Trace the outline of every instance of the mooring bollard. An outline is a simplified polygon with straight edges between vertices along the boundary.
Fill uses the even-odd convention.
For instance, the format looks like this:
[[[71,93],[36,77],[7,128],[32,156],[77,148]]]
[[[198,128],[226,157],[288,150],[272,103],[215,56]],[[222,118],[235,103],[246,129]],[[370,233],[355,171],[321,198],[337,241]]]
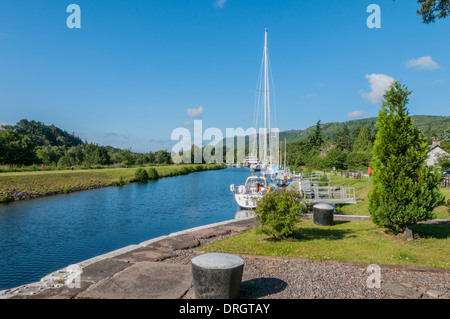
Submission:
[[[195,257],[191,260],[195,294],[195,299],[238,299],[242,278],[244,263],[242,258],[230,254],[218,253],[210,253]]]
[[[328,226],[333,225],[334,221],[333,214],[334,209],[331,205],[325,204],[315,204],[313,208],[313,218],[314,224],[322,226]]]

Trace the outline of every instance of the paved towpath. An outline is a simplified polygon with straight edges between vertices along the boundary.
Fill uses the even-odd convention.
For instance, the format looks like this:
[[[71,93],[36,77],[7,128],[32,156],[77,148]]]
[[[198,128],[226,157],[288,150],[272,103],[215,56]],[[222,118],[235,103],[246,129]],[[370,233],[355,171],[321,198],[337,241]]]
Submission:
[[[71,287],[64,283],[71,274],[64,269],[53,273],[38,282],[0,292],[0,299],[77,299],[82,298],[105,299],[193,299],[194,295],[190,259],[201,253],[201,245],[253,228],[255,224],[253,217],[200,227],[158,238],[137,245],[133,245],[83,262],[78,265],[82,271],[78,281]],[[366,281],[370,274],[366,272],[368,264],[355,262],[317,261],[295,258],[241,255],[245,262],[244,272],[240,295],[242,299],[346,299],[396,299],[400,298],[427,299],[450,299],[450,269],[381,265],[381,288],[369,288]]]

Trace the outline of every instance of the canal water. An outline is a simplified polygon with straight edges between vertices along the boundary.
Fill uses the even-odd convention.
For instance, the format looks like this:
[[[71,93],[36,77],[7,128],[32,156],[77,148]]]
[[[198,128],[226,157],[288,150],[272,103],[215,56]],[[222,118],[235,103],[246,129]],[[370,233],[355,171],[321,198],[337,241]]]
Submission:
[[[228,169],[198,172],[181,176],[164,178],[146,183],[135,183],[119,187],[112,187],[36,199],[0,206],[0,290],[11,288],[37,281],[48,274],[72,264],[133,244],[137,244],[150,239],[186,229],[232,219],[235,217],[238,207],[230,190],[230,184],[242,185],[249,174],[249,168],[229,168]]]

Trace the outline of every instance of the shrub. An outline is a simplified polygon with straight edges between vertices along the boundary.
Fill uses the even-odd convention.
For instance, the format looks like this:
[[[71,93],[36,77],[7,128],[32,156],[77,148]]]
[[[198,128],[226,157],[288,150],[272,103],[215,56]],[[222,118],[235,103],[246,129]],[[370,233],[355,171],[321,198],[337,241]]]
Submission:
[[[139,182],[144,182],[148,181],[149,177],[149,176],[146,170],[140,167],[141,168],[136,169],[135,174],[135,180]]]
[[[122,176],[119,176],[118,181],[116,183],[117,186],[121,186],[125,185],[125,181],[124,181]]]
[[[154,168],[149,168],[148,171],[148,179],[153,180],[158,179],[159,177],[158,171]]]
[[[306,212],[306,206],[302,200],[300,194],[297,192],[283,189],[271,193],[265,194],[258,204],[255,210],[256,217],[261,223],[260,230],[264,233],[273,237],[280,238],[284,238],[288,237],[293,233],[302,213]]]
[[[177,170],[178,174],[182,175],[190,173],[189,169],[187,167],[183,167]]]
[[[13,201],[13,198],[11,196],[5,195],[0,195],[0,204],[3,204],[1,203],[5,204]]]

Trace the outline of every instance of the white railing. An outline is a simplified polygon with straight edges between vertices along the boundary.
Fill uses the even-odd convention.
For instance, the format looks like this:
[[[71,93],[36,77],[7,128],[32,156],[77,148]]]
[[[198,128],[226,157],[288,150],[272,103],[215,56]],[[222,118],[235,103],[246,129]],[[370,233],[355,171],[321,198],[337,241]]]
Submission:
[[[323,202],[334,203],[351,204],[356,203],[356,192],[355,187],[345,186],[329,186],[329,182],[317,182],[309,180],[300,180],[298,185],[300,193],[304,198],[312,201],[313,202]]]

